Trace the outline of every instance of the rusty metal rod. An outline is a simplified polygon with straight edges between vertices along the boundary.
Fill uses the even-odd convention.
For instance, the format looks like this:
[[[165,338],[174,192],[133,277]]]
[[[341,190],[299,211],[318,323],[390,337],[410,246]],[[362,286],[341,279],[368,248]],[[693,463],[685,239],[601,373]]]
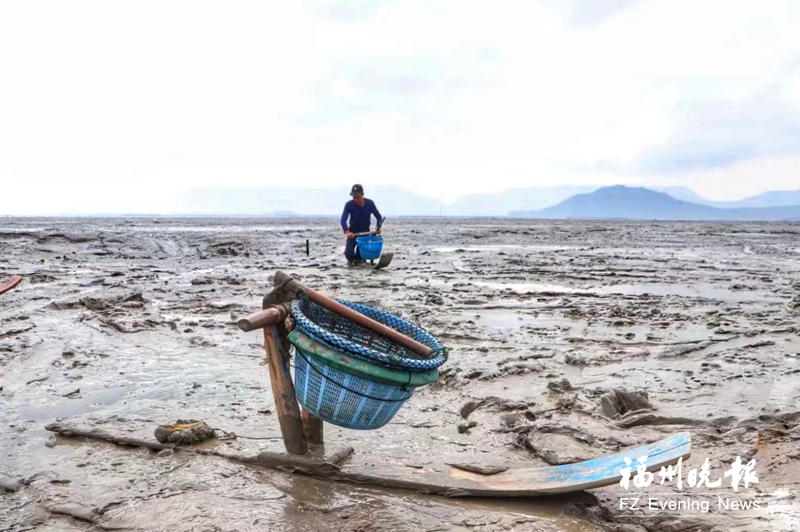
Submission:
[[[405,335],[346,306],[303,285],[285,273],[278,271],[275,276],[274,281],[276,286],[283,286],[289,291],[294,292],[301,290],[305,292],[310,300],[319,304],[330,311],[348,318],[356,323],[405,347],[419,355],[429,357],[432,350],[429,346],[424,345]]]

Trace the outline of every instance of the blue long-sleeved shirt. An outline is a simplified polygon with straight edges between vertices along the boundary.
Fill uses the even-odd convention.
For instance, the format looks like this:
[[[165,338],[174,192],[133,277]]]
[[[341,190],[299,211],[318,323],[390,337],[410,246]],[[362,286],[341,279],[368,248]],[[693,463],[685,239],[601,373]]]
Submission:
[[[349,231],[355,233],[370,231],[370,216],[374,215],[377,221],[377,227],[381,227],[382,217],[375,204],[371,199],[364,198],[364,204],[361,208],[352,199],[345,204],[341,219],[342,231]],[[349,228],[348,225],[348,216],[349,218]]]

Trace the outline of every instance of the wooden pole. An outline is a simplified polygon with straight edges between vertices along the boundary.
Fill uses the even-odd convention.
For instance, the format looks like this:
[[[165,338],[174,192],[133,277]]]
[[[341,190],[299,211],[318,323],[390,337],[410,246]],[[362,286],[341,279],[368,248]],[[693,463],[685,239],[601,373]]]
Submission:
[[[264,328],[271,325],[276,325],[284,321],[289,315],[290,311],[288,303],[267,308],[252,314],[245,318],[238,320],[237,325],[243,332],[249,332],[260,328]]]
[[[289,347],[287,326],[293,329],[293,324],[286,324],[290,319],[290,302],[294,297],[294,292],[274,289],[262,300],[262,310],[252,314],[237,323],[242,331],[249,331],[256,327],[264,327],[266,348],[268,337],[272,337],[270,345],[279,345],[285,374],[288,378],[288,353]],[[287,383],[276,383],[272,376],[272,368],[269,375],[271,376],[277,411],[279,402],[283,403],[286,411],[285,418],[281,425],[281,430],[288,451],[289,442],[296,442],[299,434],[303,436],[303,443],[296,447],[300,449],[306,449],[302,454],[306,454],[308,444],[320,445],[324,444],[322,420],[309,411],[298,405],[294,388],[289,377]],[[300,429],[298,431],[295,413],[299,406]],[[274,390],[282,389],[284,396]],[[267,348],[268,354],[271,348]]]
[[[303,419],[296,398],[294,386],[288,371],[288,357],[284,347],[285,341],[280,332],[277,325],[270,325],[264,328],[264,341],[272,390],[277,414],[285,447],[288,452],[295,455],[305,455],[308,451],[307,442],[305,436]]]
[[[317,445],[324,445],[323,428],[323,421],[312,413],[303,407],[301,407],[302,418],[305,438],[308,444]]]

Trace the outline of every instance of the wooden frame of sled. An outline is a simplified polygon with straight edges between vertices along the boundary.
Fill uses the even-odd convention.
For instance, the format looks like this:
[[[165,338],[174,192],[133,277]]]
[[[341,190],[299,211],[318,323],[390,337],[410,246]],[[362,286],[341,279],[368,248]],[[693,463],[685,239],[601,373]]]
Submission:
[[[629,467],[635,475],[640,457],[648,456],[644,468],[652,473],[691,456],[691,435],[685,432],[645,445],[632,448],[616,454],[567,465],[546,467],[510,469],[493,474],[482,474],[451,466],[443,466],[442,470],[417,469],[397,464],[334,466],[326,461],[315,461],[308,457],[309,445],[323,445],[323,421],[299,405],[288,368],[289,343],[287,338],[292,325],[286,325],[290,303],[301,290],[311,299],[332,311],[346,316],[361,325],[423,355],[430,353],[430,348],[307,287],[283,272],[277,272],[274,279],[274,289],[262,300],[262,309],[238,322],[239,329],[246,332],[261,328],[264,332],[264,343],[275,405],[285,448],[289,455],[264,451],[248,461],[259,464],[336,480],[412,490],[448,496],[521,497],[565,494],[619,483],[624,468]]]
[[[0,295],[14,288],[22,282],[23,278],[18,275],[13,275],[1,284],[0,285]]]

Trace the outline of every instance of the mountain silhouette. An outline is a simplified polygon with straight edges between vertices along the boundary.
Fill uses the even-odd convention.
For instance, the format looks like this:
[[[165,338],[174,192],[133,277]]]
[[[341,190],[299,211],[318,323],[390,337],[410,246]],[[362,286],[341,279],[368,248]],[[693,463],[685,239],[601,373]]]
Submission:
[[[618,185],[601,188],[591,193],[579,194],[551,207],[535,211],[515,211],[508,214],[513,217],[557,219],[575,218],[596,219],[670,220],[741,221],[787,221],[800,217],[800,206],[787,206],[748,208],[721,208],[677,199],[665,193],[641,187],[631,187]]]

